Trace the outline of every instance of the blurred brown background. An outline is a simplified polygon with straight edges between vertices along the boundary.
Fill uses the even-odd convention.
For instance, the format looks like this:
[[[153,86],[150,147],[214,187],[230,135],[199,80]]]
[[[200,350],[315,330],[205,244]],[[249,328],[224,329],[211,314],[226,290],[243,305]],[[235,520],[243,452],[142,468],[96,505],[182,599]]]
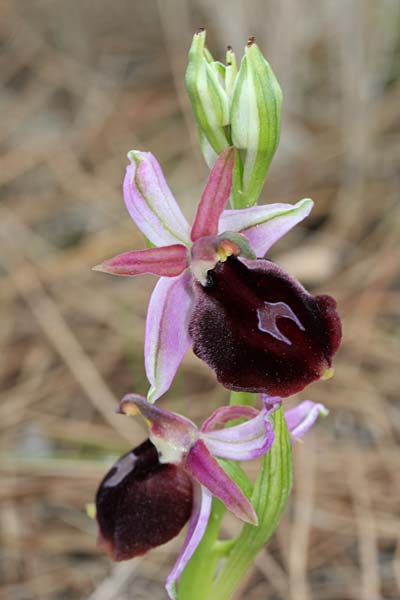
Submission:
[[[280,80],[284,92],[283,137],[264,190],[263,202],[294,202],[309,195],[317,202],[311,217],[277,245],[271,255],[312,289],[336,295],[344,323],[344,339],[332,381],[313,385],[301,397],[325,402],[332,413],[295,449],[296,481],[294,493],[277,535],[260,556],[237,597],[252,600],[371,600],[400,598],[400,473],[399,464],[400,412],[398,400],[400,377],[399,308],[400,209],[399,204],[400,128],[400,2],[396,0],[263,0],[218,2],[209,0],[3,0],[0,4],[1,87],[0,156],[0,291],[1,295],[0,510],[1,537],[0,598],[9,600],[141,600],[166,598],[162,582],[179,549],[179,539],[133,562],[114,565],[95,547],[96,525],[85,515],[85,504],[92,501],[97,484],[115,456],[143,439],[141,424],[113,414],[116,400],[127,391],[145,392],[143,337],[146,306],[155,279],[148,276],[129,280],[91,272],[91,266],[119,252],[144,246],[143,239],[126,212],[120,189],[129,148],[153,150],[187,216],[191,217],[207,173],[196,144],[194,126],[184,88],[186,54],[194,29],[206,26],[210,50],[222,60],[226,44],[232,44],[239,57],[248,36],[254,34]],[[208,369],[189,352],[165,403],[198,421],[227,398]],[[234,532],[239,524],[229,518],[224,526],[225,535]]]

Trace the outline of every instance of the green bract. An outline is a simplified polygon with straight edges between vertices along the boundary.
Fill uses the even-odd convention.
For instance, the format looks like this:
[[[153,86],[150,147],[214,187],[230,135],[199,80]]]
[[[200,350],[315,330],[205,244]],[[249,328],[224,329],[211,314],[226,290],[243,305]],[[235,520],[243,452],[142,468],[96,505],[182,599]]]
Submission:
[[[213,166],[217,156],[226,146],[234,145],[239,151],[236,157],[232,202],[233,208],[241,208],[254,205],[257,201],[262,189],[269,165],[279,142],[282,93],[279,85],[271,68],[251,37],[248,43],[238,72],[236,59],[232,49],[228,48],[226,56],[226,66],[215,60],[205,46],[206,32],[200,29],[193,37],[186,74],[186,86],[196,120],[202,153],[209,167]]]

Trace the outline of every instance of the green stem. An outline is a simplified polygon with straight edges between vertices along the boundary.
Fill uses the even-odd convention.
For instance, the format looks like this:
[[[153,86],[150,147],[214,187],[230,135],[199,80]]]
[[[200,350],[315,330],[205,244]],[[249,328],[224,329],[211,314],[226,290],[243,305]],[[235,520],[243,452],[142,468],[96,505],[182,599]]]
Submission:
[[[256,397],[254,394],[246,392],[231,392],[230,397],[230,405],[239,405],[254,406],[255,401]]]
[[[219,541],[218,538],[221,522],[226,509],[220,501],[214,497],[209,522],[205,533],[199,545],[185,569],[180,578],[178,586],[178,592],[177,596],[178,600],[205,600],[208,596],[218,562],[222,557],[227,556],[236,541],[232,540]],[[234,405],[238,404],[253,405],[255,397],[253,394],[238,392],[231,392],[230,397],[230,404]],[[244,488],[252,487],[249,481],[247,484],[243,479],[245,475],[237,471],[241,471],[238,463],[231,462],[231,466],[236,472],[236,478]],[[229,461],[221,461],[224,465],[226,469],[229,467]]]
[[[274,414],[274,422],[275,440],[270,450],[263,457],[259,474],[253,491],[252,502],[259,519],[259,523],[257,527],[246,524],[243,528],[213,584],[208,595],[202,598],[225,600],[229,600],[257,554],[275,531],[287,502],[290,493],[292,482],[292,454],[290,438],[282,408],[279,408]]]

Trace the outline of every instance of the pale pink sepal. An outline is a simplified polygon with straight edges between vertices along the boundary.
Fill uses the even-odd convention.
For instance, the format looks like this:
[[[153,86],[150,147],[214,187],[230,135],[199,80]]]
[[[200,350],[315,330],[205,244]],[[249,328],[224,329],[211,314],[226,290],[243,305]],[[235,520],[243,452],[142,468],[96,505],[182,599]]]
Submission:
[[[147,377],[151,385],[148,395],[148,401],[153,402],[169,389],[178,367],[190,345],[191,341],[188,332],[187,322],[192,300],[191,275],[186,271],[181,275],[175,278],[161,278],[155,287],[150,300],[147,316],[145,338],[145,365]]]
[[[296,407],[285,412],[285,419],[291,436],[293,440],[301,438],[315,423],[319,416],[327,416],[329,411],[327,409],[323,404],[305,400]]]
[[[167,577],[165,586],[170,600],[176,600],[176,583],[200,542],[206,529],[211,511],[212,501],[212,494],[203,486],[194,483],[194,494],[193,501],[194,503],[185,538],[183,545],[177,560],[173,568]]]
[[[243,521],[248,522],[254,525],[258,522],[257,516],[249,500],[243,493],[239,486],[229,477],[209,451],[204,441],[199,439],[192,447],[188,453],[184,467],[189,474],[207,488],[214,496],[218,497],[233,514]]]
[[[211,172],[207,183],[200,200],[191,231],[191,239],[193,242],[202,237],[216,235],[218,231],[218,221],[229,199],[232,185],[232,174],[235,158],[235,149],[232,147],[227,147],[219,156]]]
[[[241,461],[254,459],[264,454],[271,447],[274,440],[274,433],[272,425],[268,420],[269,412],[264,407],[256,416],[243,423],[222,429],[215,430],[208,432],[202,432],[201,437],[212,454],[219,457],[229,459]]]
[[[133,276],[146,273],[154,274],[161,276],[174,277],[182,273],[188,267],[187,250],[185,246],[178,244],[156,248],[151,248],[143,250],[127,252],[106,260],[101,264],[94,267],[93,270],[104,272],[119,276]]]
[[[127,166],[123,187],[124,199],[128,210],[133,220],[149,241],[158,246],[169,245],[178,243],[189,244],[190,228],[167,184],[159,164],[153,155],[148,152],[132,151],[127,154],[132,163]]]
[[[313,206],[313,201],[310,199],[303,199],[293,205],[289,204],[280,203],[256,206],[243,209],[231,210],[227,210],[222,213],[219,223],[219,234],[228,231],[237,231],[244,234],[247,238],[253,251],[257,257],[263,257],[270,248],[276,242],[295,226],[298,223],[308,216]]]

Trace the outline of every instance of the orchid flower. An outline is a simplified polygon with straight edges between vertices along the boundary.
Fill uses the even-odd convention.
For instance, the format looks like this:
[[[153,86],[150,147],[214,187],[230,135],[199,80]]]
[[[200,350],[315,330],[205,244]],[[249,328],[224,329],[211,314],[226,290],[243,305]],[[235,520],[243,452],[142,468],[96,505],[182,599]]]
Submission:
[[[215,457],[238,461],[256,458],[268,451],[275,439],[269,415],[280,405],[280,398],[262,397],[263,405],[261,410],[248,406],[232,406],[219,408],[205,421],[200,429],[191,421],[179,415],[151,405],[142,397],[131,394],[124,397],[120,404],[120,412],[130,415],[143,414],[149,426],[149,439],[119,459],[103,479],[96,496],[96,510],[99,527],[99,545],[106,549],[114,560],[124,560],[141,555],[151,549],[168,541],[177,535],[185,524],[189,522],[185,540],[177,561],[167,579],[166,585],[169,596],[173,598],[176,583],[204,534],[210,514],[212,497],[216,496],[237,517],[256,526],[257,518],[250,501],[240,488],[227,474]],[[320,414],[328,414],[323,405],[306,401],[284,414],[293,440],[302,436],[313,424]],[[227,423],[238,418],[247,420],[238,425],[226,427]]]
[[[262,258],[274,243],[310,213],[313,204],[311,199],[304,199],[293,205],[280,203],[233,210],[224,210],[230,196],[235,152],[233,148],[226,148],[217,159],[200,200],[192,227],[187,222],[167,185],[158,162],[151,153],[132,151],[123,186],[125,202],[131,216],[146,237],[156,247],[125,253],[105,261],[94,269],[117,275],[133,276],[149,272],[161,277],[152,294],[147,315],[145,345],[145,367],[150,386],[148,401],[153,402],[169,389],[178,367],[191,343],[196,354],[214,369],[219,381],[228,389],[267,393],[271,395],[287,396],[301,390],[309,383],[330,372],[331,361],[340,341],[340,321],[335,310],[335,301],[327,296],[312,296],[287,273],[270,261]]]

